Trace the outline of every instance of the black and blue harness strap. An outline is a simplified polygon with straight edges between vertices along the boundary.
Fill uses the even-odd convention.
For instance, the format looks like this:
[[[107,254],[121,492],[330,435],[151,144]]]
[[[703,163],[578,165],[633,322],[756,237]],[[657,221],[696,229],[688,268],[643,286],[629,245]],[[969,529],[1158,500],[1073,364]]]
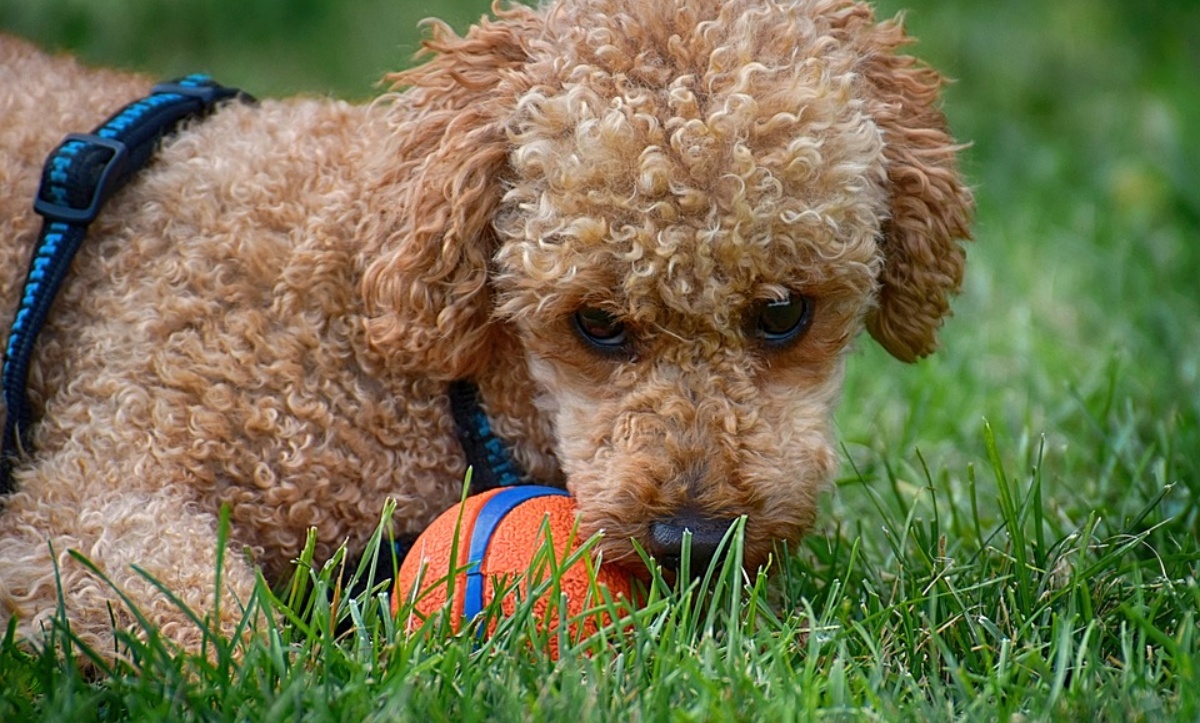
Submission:
[[[487,416],[480,405],[478,388],[471,381],[458,380],[451,383],[448,390],[451,413],[454,420],[458,438],[471,469],[469,494],[473,495],[497,487],[519,485],[525,481],[525,474],[512,458],[507,446],[493,431]]]
[[[107,200],[149,162],[161,140],[186,119],[203,117],[222,101],[235,98],[253,102],[253,98],[236,89],[219,85],[205,75],[191,75],[176,81],[155,85],[150,95],[125,106],[90,134],[70,134],[47,160],[33,208],[44,218],[41,234],[33,254],[20,302],[9,332],[1,379],[6,410],[0,459],[0,496],[13,490],[12,472],[20,454],[30,448],[32,416],[26,388],[34,344],[56,295],[89,226]]]

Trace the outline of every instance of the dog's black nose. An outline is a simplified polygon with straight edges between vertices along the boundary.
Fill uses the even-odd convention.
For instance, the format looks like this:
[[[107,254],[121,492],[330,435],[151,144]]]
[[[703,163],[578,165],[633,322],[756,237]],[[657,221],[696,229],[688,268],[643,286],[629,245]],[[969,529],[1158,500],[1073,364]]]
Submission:
[[[690,557],[690,570],[693,575],[701,575],[708,569],[733,519],[716,519],[694,515],[682,515],[650,523],[649,553],[665,568],[676,572],[680,570],[683,553],[684,532],[691,531]]]

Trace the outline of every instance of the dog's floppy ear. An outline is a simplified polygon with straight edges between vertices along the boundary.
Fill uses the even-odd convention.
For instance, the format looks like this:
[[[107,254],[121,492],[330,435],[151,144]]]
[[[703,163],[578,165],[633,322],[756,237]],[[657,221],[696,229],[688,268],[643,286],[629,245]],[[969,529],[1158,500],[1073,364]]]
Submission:
[[[377,176],[368,186],[371,206],[382,207],[360,230],[369,255],[362,282],[368,345],[390,369],[446,379],[467,377],[480,368],[503,332],[492,320],[487,268],[497,242],[490,223],[501,194],[501,183],[508,164],[504,121],[513,103],[512,78],[528,57],[522,41],[541,25],[533,11],[517,6],[507,10],[495,9],[499,20],[484,19],[461,37],[436,21],[422,53],[434,56],[424,65],[388,77],[397,93],[391,96],[389,146],[379,152]]]
[[[973,195],[959,174],[955,155],[962,148],[949,134],[946,121],[937,103],[944,78],[912,57],[894,52],[909,42],[899,19],[875,25],[869,11],[865,11],[867,21],[857,32],[863,59],[860,70],[868,85],[870,111],[883,135],[890,200],[890,218],[885,222],[883,242],[884,265],[880,277],[878,304],[865,321],[872,336],[894,356],[909,363],[933,352],[937,345],[936,333],[949,312],[949,298],[959,290],[963,275],[964,251],[959,242],[970,238],[969,226],[973,212]]]

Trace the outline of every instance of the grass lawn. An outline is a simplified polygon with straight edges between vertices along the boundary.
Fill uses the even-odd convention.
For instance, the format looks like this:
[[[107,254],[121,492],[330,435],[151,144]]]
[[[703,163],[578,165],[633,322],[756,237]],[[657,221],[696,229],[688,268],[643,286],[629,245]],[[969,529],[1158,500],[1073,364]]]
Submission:
[[[980,201],[968,277],[938,356],[904,367],[864,339],[854,354],[838,424],[844,444],[844,469],[826,500],[821,529],[759,579],[726,568],[708,594],[661,585],[619,638],[567,646],[558,662],[536,653],[538,632],[517,618],[482,645],[472,635],[399,635],[376,595],[344,602],[335,611],[302,589],[329,585],[330,573],[297,573],[295,585],[261,593],[259,603],[272,622],[235,664],[230,642],[214,639],[212,661],[175,655],[153,642],[139,647],[146,673],[120,668],[91,681],[54,655],[21,653],[0,631],[0,721],[181,720],[791,720],[796,719],[1197,720],[1200,714],[1200,288],[1200,5],[1191,0],[1014,0],[992,3],[885,0],[881,15],[911,8],[907,25],[921,41],[915,52],[958,80],[946,92],[946,109],[958,137],[974,142],[964,160]],[[303,91],[364,98],[381,71],[403,64],[416,46],[415,19],[435,11],[461,28],[484,10],[484,2],[407,3],[402,0],[194,0],[0,0],[0,28],[82,53],[94,62],[135,67],[164,77],[200,69],[261,96]],[[335,636],[336,619],[358,623],[350,634]]]

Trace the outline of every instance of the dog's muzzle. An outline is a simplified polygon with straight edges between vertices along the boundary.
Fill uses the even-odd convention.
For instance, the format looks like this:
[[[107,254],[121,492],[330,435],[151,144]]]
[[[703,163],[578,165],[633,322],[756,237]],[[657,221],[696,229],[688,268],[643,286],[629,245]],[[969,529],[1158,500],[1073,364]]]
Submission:
[[[684,514],[651,523],[648,550],[658,563],[668,570],[679,572],[683,558],[685,532],[691,532],[689,567],[693,575],[702,575],[714,560],[724,537],[733,523],[733,519],[715,519],[694,514]]]

